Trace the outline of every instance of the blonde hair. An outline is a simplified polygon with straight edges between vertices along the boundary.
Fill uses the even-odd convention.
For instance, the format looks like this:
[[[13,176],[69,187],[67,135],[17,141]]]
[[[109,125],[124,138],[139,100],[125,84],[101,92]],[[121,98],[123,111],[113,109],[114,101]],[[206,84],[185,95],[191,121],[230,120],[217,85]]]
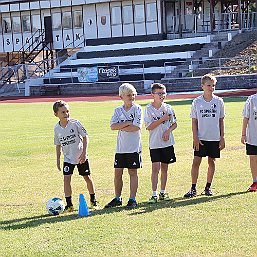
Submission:
[[[213,81],[214,85],[216,85],[217,81],[216,77],[210,74],[208,74],[204,75],[201,79],[201,84],[204,84],[205,82],[211,80],[209,81]]]
[[[59,109],[60,108],[64,106],[65,106],[69,107],[68,103],[64,102],[66,101],[61,100],[57,100],[53,105],[53,109],[54,113],[57,113]]]
[[[137,92],[135,88],[132,84],[128,83],[123,83],[119,88],[119,96],[120,96],[130,93],[135,93],[133,94],[137,95]]]

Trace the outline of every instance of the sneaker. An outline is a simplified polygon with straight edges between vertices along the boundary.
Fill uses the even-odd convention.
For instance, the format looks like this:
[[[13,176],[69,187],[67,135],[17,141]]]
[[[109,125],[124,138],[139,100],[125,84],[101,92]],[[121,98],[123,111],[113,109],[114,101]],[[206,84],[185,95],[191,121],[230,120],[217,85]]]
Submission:
[[[131,199],[129,199],[128,204],[127,202],[126,208],[132,209],[137,207],[137,202],[135,200]]]
[[[148,201],[149,204],[153,204],[157,203],[157,199],[158,201],[157,196],[152,196]]]
[[[97,201],[96,200],[92,202],[90,202],[90,208],[97,210],[99,209],[99,207]]]
[[[168,194],[166,193],[162,194],[161,192],[159,195],[159,200],[162,201],[169,201],[170,199]]]
[[[74,210],[73,204],[72,206],[65,206],[65,208],[63,212],[64,213],[73,212]]]
[[[251,192],[255,192],[257,189],[257,182],[253,182],[253,184],[249,187],[247,191]]]
[[[196,190],[192,190],[191,188],[191,190],[187,192],[184,196],[186,198],[191,198],[196,196],[197,192]]]
[[[205,188],[204,193],[203,191],[202,195],[210,196],[213,196],[213,192],[212,192],[211,188]]]
[[[117,200],[119,199],[115,198],[113,200],[106,205],[105,204],[105,208],[108,208],[120,206],[122,205],[122,200]]]

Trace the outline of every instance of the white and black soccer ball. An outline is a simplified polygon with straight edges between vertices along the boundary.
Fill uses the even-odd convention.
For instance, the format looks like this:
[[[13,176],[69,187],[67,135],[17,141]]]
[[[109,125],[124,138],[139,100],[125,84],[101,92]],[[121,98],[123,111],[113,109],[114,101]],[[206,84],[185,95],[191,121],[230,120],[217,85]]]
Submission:
[[[51,198],[47,203],[46,207],[49,214],[54,215],[58,215],[62,212],[64,211],[65,206],[64,202],[61,198],[55,197],[53,198]]]

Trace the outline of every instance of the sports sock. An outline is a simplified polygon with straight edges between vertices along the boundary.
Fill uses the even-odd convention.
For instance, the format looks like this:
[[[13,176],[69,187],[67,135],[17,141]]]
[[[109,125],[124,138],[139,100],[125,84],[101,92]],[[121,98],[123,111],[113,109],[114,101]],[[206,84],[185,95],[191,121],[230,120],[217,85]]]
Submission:
[[[134,198],[129,198],[129,200],[137,201],[136,200],[135,196]]]
[[[165,190],[160,190],[161,195],[162,194],[165,194]]]
[[[257,179],[253,179],[253,182],[256,183],[257,181]]]
[[[68,207],[73,206],[72,202],[72,198],[70,195],[69,197],[65,197],[66,201]]]
[[[157,191],[153,191],[152,194],[153,197],[157,197]]]
[[[119,201],[121,201],[121,196],[116,197],[118,196],[114,197]]]
[[[196,190],[196,184],[192,184],[191,189],[192,190]]]
[[[96,201],[95,197],[95,193],[91,194],[90,195],[90,200],[91,202],[95,202]]]
[[[211,187],[211,183],[208,183],[207,181],[205,188],[205,189],[209,189]]]

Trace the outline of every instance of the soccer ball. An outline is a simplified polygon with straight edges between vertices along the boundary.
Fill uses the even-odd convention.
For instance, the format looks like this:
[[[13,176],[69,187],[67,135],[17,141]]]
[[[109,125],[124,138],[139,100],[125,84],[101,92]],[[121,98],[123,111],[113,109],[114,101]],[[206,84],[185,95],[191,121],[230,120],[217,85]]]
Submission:
[[[51,198],[47,203],[46,207],[49,214],[54,215],[58,215],[62,212],[64,211],[65,205],[62,199],[61,199],[57,197],[53,197],[55,198]]]

